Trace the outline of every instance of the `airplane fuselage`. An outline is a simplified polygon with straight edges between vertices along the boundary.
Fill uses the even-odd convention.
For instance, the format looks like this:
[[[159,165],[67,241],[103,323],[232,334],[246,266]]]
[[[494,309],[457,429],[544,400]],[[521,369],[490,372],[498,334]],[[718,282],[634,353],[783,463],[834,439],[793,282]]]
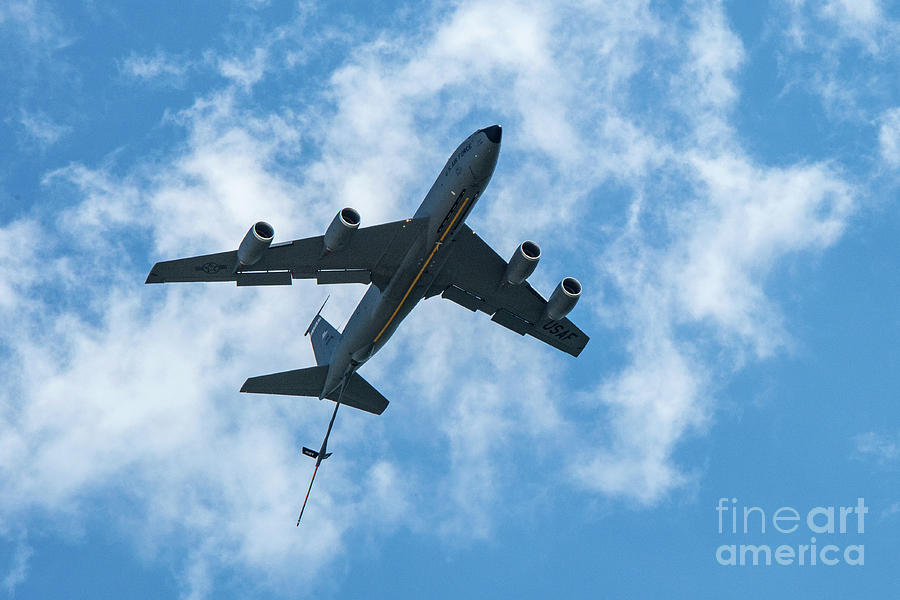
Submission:
[[[492,126],[475,132],[462,142],[449,159],[414,215],[413,219],[427,219],[427,225],[421,235],[413,242],[400,266],[383,289],[372,284],[358,304],[343,331],[341,339],[332,356],[322,396],[336,389],[344,378],[349,376],[385,344],[403,319],[425,295],[449,256],[449,245],[479,197],[488,184],[495,168],[500,148],[501,132],[499,126]]]

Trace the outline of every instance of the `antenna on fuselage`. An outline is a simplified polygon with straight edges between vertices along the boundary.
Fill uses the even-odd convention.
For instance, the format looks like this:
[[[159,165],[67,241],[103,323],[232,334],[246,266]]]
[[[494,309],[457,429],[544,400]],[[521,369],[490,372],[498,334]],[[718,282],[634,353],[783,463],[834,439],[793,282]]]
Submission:
[[[327,452],[327,444],[337,413],[346,383],[346,377],[342,382],[338,398],[335,405],[321,448],[318,452],[304,446],[302,449],[303,454],[317,460],[306,495],[303,502],[296,526],[299,526],[301,520],[319,467],[322,461],[331,456],[331,452]]]

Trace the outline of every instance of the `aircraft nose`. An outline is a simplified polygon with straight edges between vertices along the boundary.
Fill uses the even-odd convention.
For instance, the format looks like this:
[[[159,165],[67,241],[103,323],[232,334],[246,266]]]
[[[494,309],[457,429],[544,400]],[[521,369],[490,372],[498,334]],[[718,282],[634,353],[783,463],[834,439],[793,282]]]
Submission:
[[[501,126],[497,125],[492,126],[488,127],[481,130],[487,137],[490,141],[496,144],[500,143],[502,135],[502,130]]]

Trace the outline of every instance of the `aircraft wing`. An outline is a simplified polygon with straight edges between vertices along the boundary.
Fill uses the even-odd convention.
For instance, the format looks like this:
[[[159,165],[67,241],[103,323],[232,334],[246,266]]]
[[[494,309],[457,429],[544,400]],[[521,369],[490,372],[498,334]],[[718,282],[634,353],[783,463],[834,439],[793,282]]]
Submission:
[[[236,281],[238,286],[253,285],[289,285],[293,279],[314,278],[319,284],[342,283],[375,283],[380,287],[387,282],[401,262],[418,234],[426,225],[427,219],[408,219],[359,229],[350,238],[346,246],[340,250],[323,255],[324,235],[274,244],[266,250],[258,262],[234,272],[237,256],[236,250],[155,263],[145,283],[216,281]]]
[[[493,316],[492,320],[522,335],[527,334],[574,356],[578,356],[590,338],[567,318],[556,320],[543,316],[547,301],[525,281],[518,285],[502,284],[508,263],[464,223],[453,242],[453,250],[427,295],[441,295],[473,311],[479,310]]]

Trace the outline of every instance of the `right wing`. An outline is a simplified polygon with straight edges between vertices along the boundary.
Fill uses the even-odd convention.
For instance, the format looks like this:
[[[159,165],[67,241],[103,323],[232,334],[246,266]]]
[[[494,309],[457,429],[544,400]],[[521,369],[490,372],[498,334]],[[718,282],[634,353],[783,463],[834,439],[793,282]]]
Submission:
[[[257,263],[234,271],[237,258],[237,250],[155,263],[144,283],[216,281],[236,281],[238,285],[289,285],[292,279],[315,278],[319,284],[336,283],[368,283],[385,284],[402,261],[413,242],[426,225],[427,219],[408,219],[359,229],[354,232],[346,246],[340,250],[323,255],[324,235],[271,245]]]
[[[453,241],[451,254],[426,295],[430,296],[438,294],[472,311],[481,311],[492,316],[491,320],[521,335],[528,334],[560,350],[577,357],[589,341],[589,337],[567,318],[555,320],[545,315],[547,301],[526,281],[518,285],[501,284],[508,263],[464,223]]]

